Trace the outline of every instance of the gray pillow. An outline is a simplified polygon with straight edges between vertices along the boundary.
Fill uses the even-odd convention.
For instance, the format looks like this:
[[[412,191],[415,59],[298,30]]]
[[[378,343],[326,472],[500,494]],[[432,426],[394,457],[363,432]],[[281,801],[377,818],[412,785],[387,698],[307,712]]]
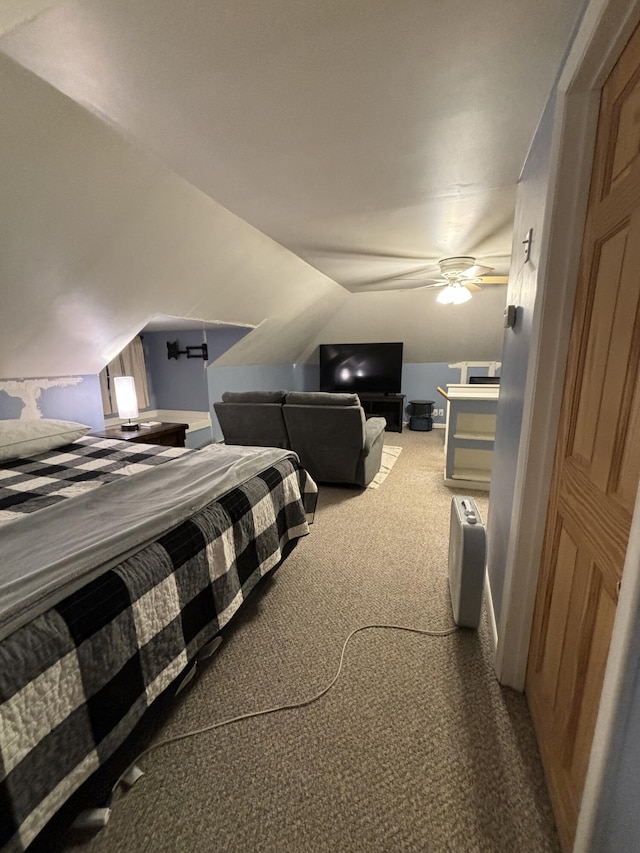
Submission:
[[[285,404],[298,405],[349,406],[356,406],[360,405],[358,394],[342,393],[316,392],[289,392],[286,396]]]
[[[229,391],[223,392],[222,397],[222,402],[235,403],[283,403],[287,392],[283,390],[271,391],[265,391],[257,390],[255,391],[247,391],[243,392]]]

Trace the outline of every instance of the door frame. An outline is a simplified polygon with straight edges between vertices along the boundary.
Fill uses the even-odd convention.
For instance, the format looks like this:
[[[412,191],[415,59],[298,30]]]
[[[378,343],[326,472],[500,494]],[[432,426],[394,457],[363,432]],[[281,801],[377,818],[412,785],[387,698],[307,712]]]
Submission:
[[[569,337],[591,173],[601,87],[640,19],[640,0],[588,0],[557,82],[552,144],[543,227],[539,235],[540,259],[520,441],[502,607],[494,665],[500,682],[523,690],[562,394]],[[601,817],[600,804],[608,770],[615,764],[618,734],[629,710],[629,672],[640,648],[640,628],[635,618],[640,602],[640,490],[634,514],[598,718],[573,851],[589,851]]]

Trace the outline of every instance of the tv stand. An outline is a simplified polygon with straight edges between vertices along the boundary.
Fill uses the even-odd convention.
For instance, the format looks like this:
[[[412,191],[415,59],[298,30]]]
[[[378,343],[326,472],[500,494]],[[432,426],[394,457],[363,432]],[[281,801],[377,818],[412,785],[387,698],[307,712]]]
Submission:
[[[361,392],[357,392],[366,416],[369,417],[377,416],[385,418],[387,423],[386,430],[402,433],[403,423],[404,405],[405,395],[401,394],[367,393]]]

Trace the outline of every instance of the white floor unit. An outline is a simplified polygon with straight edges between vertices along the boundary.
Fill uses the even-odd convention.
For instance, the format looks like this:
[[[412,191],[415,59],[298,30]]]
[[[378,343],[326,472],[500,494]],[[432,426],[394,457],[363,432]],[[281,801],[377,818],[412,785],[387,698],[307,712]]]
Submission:
[[[447,417],[445,447],[445,466],[444,481],[446,485],[458,488],[489,489],[491,476],[499,385],[484,385],[460,384],[447,386]]]

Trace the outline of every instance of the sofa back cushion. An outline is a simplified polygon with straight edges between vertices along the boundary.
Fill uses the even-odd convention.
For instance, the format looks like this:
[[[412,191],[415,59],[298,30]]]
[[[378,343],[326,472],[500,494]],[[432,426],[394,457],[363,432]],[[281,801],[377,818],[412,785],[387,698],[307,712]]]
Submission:
[[[286,394],[285,403],[290,405],[325,406],[360,406],[360,401],[357,394],[347,393],[313,392],[290,392]]]
[[[288,392],[281,390],[268,391],[261,390],[255,391],[225,391],[222,395],[222,401],[232,403],[277,403],[282,404]]]
[[[256,403],[248,402],[214,402],[214,410],[219,422],[226,444],[237,445],[262,446],[290,449],[290,444],[283,416],[282,404],[273,402]]]
[[[357,464],[363,453],[365,432],[365,418],[363,408],[359,405],[302,405],[286,402],[283,411],[291,447],[299,456],[302,465],[317,482],[336,482],[355,483]]]

